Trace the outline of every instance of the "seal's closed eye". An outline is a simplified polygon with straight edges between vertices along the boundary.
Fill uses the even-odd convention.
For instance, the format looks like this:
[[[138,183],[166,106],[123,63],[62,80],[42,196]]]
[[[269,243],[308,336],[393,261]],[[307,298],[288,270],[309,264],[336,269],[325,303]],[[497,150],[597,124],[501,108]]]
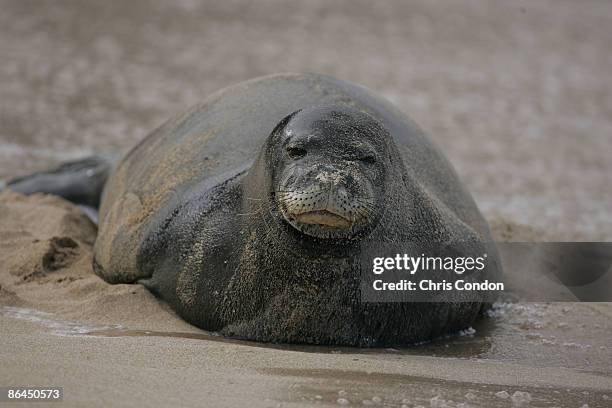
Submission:
[[[368,164],[372,164],[376,163],[376,158],[374,154],[367,154],[359,157],[357,160],[364,163]]]
[[[293,146],[291,146],[287,148],[287,152],[290,158],[295,159],[297,159],[305,157],[307,153],[306,149],[299,147]]]

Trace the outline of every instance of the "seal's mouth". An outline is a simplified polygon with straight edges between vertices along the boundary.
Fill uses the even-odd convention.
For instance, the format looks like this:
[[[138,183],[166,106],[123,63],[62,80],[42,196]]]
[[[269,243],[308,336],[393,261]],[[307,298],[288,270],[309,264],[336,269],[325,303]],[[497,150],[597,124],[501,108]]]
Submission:
[[[375,215],[375,202],[368,189],[354,187],[348,188],[344,185],[336,186],[329,185],[309,184],[303,189],[295,189],[294,185],[289,185],[285,183],[273,196],[282,217],[287,223],[300,232],[318,238],[334,238],[343,239],[352,238],[371,224]]]
[[[353,224],[351,220],[327,210],[317,210],[315,211],[309,211],[294,216],[294,219],[301,224],[320,225],[335,228],[348,228]]]

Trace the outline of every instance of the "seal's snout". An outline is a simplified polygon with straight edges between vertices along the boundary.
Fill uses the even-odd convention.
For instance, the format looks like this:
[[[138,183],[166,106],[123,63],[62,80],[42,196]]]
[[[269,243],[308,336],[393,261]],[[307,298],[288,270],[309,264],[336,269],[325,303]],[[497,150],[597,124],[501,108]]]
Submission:
[[[289,176],[284,185],[292,185],[292,190],[283,190],[277,194],[281,210],[286,220],[295,226],[310,225],[338,229],[349,229],[355,226],[367,223],[371,214],[374,203],[371,190],[365,182],[359,183],[356,179],[357,175],[353,174],[350,170],[334,168],[333,166],[314,166],[303,172],[297,171]]]

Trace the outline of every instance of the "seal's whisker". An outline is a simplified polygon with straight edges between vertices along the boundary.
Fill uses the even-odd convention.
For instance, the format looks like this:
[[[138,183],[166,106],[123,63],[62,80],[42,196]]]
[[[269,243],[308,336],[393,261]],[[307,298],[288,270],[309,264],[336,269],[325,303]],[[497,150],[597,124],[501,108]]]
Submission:
[[[256,215],[261,214],[261,210],[259,210],[259,211],[243,213],[238,213],[235,215],[241,216]]]
[[[374,209],[372,207],[362,206],[363,207],[359,207],[357,208],[368,213],[373,213],[374,211]]]
[[[373,203],[363,202],[359,201],[360,206],[357,208],[368,208],[366,209],[371,210],[375,208],[374,204]]]
[[[369,217],[373,215],[374,213],[374,212],[372,208],[362,207],[355,210],[361,213],[361,214],[366,216]]]

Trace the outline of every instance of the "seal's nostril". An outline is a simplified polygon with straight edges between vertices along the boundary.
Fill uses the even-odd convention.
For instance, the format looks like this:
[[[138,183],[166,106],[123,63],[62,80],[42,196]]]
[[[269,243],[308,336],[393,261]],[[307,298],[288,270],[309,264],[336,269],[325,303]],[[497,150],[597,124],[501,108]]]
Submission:
[[[297,159],[302,158],[306,156],[307,152],[305,149],[298,147],[290,147],[286,149],[288,154],[292,159]]]
[[[315,179],[321,183],[326,185],[327,187],[340,185],[343,179],[342,175],[336,171],[322,171],[314,177]]]

